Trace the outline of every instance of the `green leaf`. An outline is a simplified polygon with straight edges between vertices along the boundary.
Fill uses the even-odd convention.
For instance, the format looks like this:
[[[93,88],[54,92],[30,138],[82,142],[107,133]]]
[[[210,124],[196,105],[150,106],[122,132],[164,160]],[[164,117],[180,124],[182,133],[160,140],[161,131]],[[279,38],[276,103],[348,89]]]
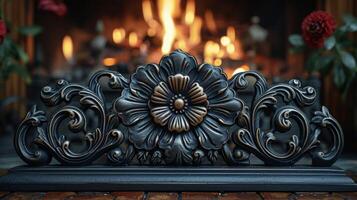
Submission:
[[[337,64],[338,65],[335,65],[333,73],[333,78],[334,82],[337,87],[337,88],[341,89],[343,86],[346,80],[346,76],[344,71],[341,65]]]
[[[309,57],[307,60],[306,65],[305,65],[307,70],[311,72],[312,71],[316,71],[316,68],[318,59],[320,56],[319,52],[313,52]]]
[[[340,50],[339,53],[340,54],[342,63],[347,67],[347,68],[352,69],[356,68],[356,62],[354,57],[349,52],[342,50]]]
[[[329,71],[331,65],[335,57],[332,55],[325,55],[318,57],[316,62],[315,67],[314,69],[319,71],[323,71],[324,73]]]
[[[27,54],[23,49],[22,47],[18,46],[17,47],[17,52],[20,59],[24,64],[27,64],[29,62],[29,58]]]
[[[335,45],[336,44],[336,40],[334,36],[331,36],[324,41],[324,45],[327,50],[331,50]]]
[[[290,35],[288,39],[291,45],[292,44],[294,46],[299,47],[304,46],[304,42],[302,36],[298,34],[293,34],[291,35]]]
[[[42,28],[42,27],[37,25],[33,25],[31,26],[24,26],[19,28],[19,33],[26,36],[35,36],[41,33],[43,29]]]

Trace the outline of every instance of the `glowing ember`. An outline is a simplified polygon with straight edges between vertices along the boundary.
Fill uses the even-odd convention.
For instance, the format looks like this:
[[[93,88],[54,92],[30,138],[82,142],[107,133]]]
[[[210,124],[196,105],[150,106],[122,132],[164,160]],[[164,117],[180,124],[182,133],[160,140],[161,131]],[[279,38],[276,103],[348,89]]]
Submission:
[[[67,61],[70,61],[72,59],[73,55],[73,42],[71,37],[67,35],[66,35],[63,40],[62,44],[62,48],[63,54]]]
[[[113,30],[113,35],[112,33],[113,41],[114,43],[119,44],[125,39],[126,32],[125,31],[123,28],[117,28]]]
[[[164,29],[163,43],[162,44],[161,50],[163,54],[166,54],[170,52],[172,45],[175,39],[176,32],[174,23],[173,16],[175,9],[175,1],[171,0],[159,0],[159,8],[160,6],[159,13],[160,19],[163,25]]]

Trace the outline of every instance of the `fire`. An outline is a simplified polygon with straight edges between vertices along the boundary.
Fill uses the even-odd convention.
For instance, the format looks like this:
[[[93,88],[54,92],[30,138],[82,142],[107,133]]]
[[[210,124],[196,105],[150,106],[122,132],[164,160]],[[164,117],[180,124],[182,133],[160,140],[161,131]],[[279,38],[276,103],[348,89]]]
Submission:
[[[106,66],[112,66],[116,64],[116,59],[115,58],[107,57],[109,58],[104,58],[103,61],[103,65]]]
[[[135,32],[131,32],[129,35],[129,39],[128,37],[129,42],[129,46],[134,47],[136,47],[138,44],[138,36]]]
[[[217,32],[217,26],[215,22],[215,20],[213,14],[211,10],[207,10],[205,13],[205,19],[206,25],[209,31],[213,33]]]
[[[163,41],[161,49],[162,53],[165,54],[169,53],[173,44],[176,35],[176,31],[174,22],[173,17],[175,9],[175,1],[171,0],[159,0],[159,8],[160,6],[159,13],[160,19],[162,23],[164,28],[164,32]]]
[[[245,64],[241,66],[234,70],[234,71],[232,75],[233,76],[236,74],[247,71],[251,70],[249,69],[251,68],[247,65]]]
[[[125,38],[125,36],[126,34],[124,29],[122,28],[117,28],[113,30],[113,34],[112,35],[114,43],[118,44],[122,42]]]
[[[194,21],[190,28],[190,36],[189,40],[191,44],[192,45],[196,45],[200,43],[201,41],[201,33],[202,23],[202,19],[198,17],[197,16],[194,20]]]
[[[188,0],[187,4],[186,5],[185,22],[186,25],[192,25],[190,24],[194,23],[195,15],[195,4],[194,0]]]
[[[235,31],[234,27],[230,26],[227,28],[227,36],[230,40],[231,41],[235,41],[236,37]]]
[[[143,0],[142,3],[142,10],[144,19],[147,24],[148,24],[149,28],[147,31],[147,34],[150,36],[155,36],[158,28],[159,28],[159,24],[158,23],[154,18],[153,12],[152,5],[150,1],[151,0]]]
[[[218,43],[211,41],[207,41],[204,47],[204,61],[211,64],[213,63],[213,59],[216,57],[218,57],[220,51],[220,47]]]
[[[63,54],[67,61],[68,61],[72,60],[73,54],[73,42],[71,37],[67,35],[63,38],[62,47]]]

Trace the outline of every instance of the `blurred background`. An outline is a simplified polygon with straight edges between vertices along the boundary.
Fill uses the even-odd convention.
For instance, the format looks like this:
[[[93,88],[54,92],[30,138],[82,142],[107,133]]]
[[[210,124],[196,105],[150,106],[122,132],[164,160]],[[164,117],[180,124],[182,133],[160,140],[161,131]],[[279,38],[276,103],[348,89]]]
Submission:
[[[99,69],[107,69],[116,70],[127,76],[134,72],[137,66],[147,63],[158,63],[162,55],[179,48],[195,56],[199,63],[204,62],[223,67],[228,77],[232,77],[236,73],[248,70],[256,70],[262,73],[270,83],[284,82],[293,78],[303,79],[303,85],[310,85],[316,88],[320,93],[318,105],[322,104],[327,106],[340,123],[344,131],[346,144],[343,157],[350,158],[357,149],[357,93],[355,75],[357,71],[356,63],[357,21],[353,16],[357,14],[357,2],[350,0],[219,0],[84,0],[1,0],[1,16],[0,75],[0,167],[10,167],[20,162],[13,150],[12,139],[18,125],[31,106],[40,103],[40,89],[62,78],[72,82],[85,84],[90,74]],[[307,15],[315,10],[323,10],[331,14],[336,22],[336,33],[332,39],[326,40],[322,48],[307,48],[301,35],[301,23]]]

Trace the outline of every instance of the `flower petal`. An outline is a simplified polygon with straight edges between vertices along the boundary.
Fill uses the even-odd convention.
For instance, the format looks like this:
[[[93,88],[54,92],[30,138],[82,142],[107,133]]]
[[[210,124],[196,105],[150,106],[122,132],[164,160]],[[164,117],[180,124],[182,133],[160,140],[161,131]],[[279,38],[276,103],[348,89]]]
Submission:
[[[206,107],[202,106],[192,106],[184,113],[187,118],[189,122],[192,126],[195,126],[202,122],[204,118],[207,113],[207,111]]]
[[[130,87],[131,88],[140,92],[141,93],[145,94],[145,96],[150,96],[153,91],[154,87],[161,81],[159,75],[159,69],[157,65],[153,64],[148,64],[150,65],[142,66],[138,67],[136,71],[132,76],[131,80]]]
[[[172,75],[180,74],[185,75],[190,75],[196,74],[196,71],[193,69],[197,69],[197,63],[194,57],[183,52],[179,50],[178,50],[169,54],[168,56],[164,56],[161,60],[159,66],[160,64],[160,75],[161,79],[167,81],[168,77]]]
[[[169,131],[174,132],[174,131],[177,132],[188,131],[190,127],[190,126],[185,116],[181,114],[173,114],[169,120],[168,125],[168,127]]]
[[[163,130],[161,127],[157,127],[156,125],[152,123],[150,117],[146,117],[146,118],[140,121],[136,124],[133,126],[129,127],[128,131],[129,133],[129,140],[134,144],[136,148],[141,149],[150,150],[156,147],[157,144],[163,132]]]
[[[233,125],[238,114],[242,107],[242,103],[236,98],[234,93],[232,89],[228,89],[223,93],[222,93],[214,98],[216,99],[211,99],[209,102],[209,110],[208,114],[217,120],[221,123],[227,125]]]
[[[169,85],[172,91],[178,94],[186,90],[187,87],[190,80],[189,76],[185,76],[181,74],[175,74],[177,75],[169,76]]]
[[[152,115],[155,122],[163,126],[167,124],[168,120],[172,115],[172,113],[168,106],[158,106],[160,107],[155,107],[151,109],[151,115]]]
[[[193,160],[192,151],[197,148],[197,140],[195,135],[190,131],[188,132],[183,133],[185,134],[175,134],[174,139],[175,137],[173,144],[167,147],[169,148],[163,148],[166,150],[165,153],[165,157],[166,163],[171,164],[179,164],[177,165],[184,164],[191,164]]]
[[[168,102],[169,98],[172,94],[172,92],[168,89],[168,85],[164,82],[160,82],[154,89],[154,91],[152,95],[150,100],[150,104],[153,103],[160,105],[168,105]]]
[[[207,116],[205,119],[199,126],[195,127],[194,132],[196,133],[199,142],[204,149],[209,150],[216,149],[220,149],[222,146],[224,144],[228,141],[229,137],[228,130],[224,127],[218,124],[216,120],[211,117]]]
[[[214,67],[208,64],[203,64],[199,66],[198,75],[198,80],[197,80],[202,88],[204,88],[204,92],[205,92],[208,98],[208,100],[213,99],[218,95],[224,92],[228,87],[227,77],[226,76],[222,69],[217,67]]]
[[[125,125],[130,125],[134,124],[144,118],[150,117],[148,113],[149,111],[147,103],[148,100],[138,95],[135,90],[130,90],[129,88],[125,88],[122,93],[122,94],[114,103],[114,108]]]
[[[196,82],[194,83],[193,83],[188,93],[188,95],[190,98],[190,100],[193,105],[202,104],[207,104],[207,96],[204,92],[203,88]]]

